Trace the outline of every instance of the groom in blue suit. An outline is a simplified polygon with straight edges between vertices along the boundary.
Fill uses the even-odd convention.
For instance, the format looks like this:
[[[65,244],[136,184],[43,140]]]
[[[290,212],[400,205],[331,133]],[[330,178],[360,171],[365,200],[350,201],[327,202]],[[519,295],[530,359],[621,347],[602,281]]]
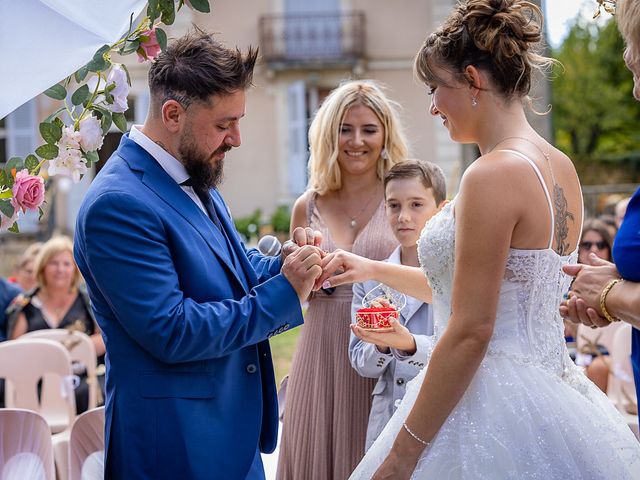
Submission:
[[[257,53],[226,49],[206,34],[197,31],[173,42],[151,67],[149,77],[151,100],[148,118],[142,127],[133,127],[92,184],[81,207],[76,228],[75,258],[86,280],[93,308],[107,346],[105,479],[264,479],[260,452],[272,452],[276,445],[278,424],[276,391],[268,337],[302,324],[301,301],[307,297],[321,272],[318,234],[307,229],[294,231],[294,239],[279,257],[264,257],[254,250],[246,251],[235,230],[226,206],[217,190],[226,151],[240,145],[239,121],[245,110],[245,90],[250,86]]]

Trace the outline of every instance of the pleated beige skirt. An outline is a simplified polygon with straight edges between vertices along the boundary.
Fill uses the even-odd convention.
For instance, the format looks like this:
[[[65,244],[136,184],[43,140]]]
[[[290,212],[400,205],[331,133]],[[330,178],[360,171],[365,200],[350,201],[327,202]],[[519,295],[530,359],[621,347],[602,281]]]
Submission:
[[[364,455],[366,433],[371,404],[371,393],[377,380],[362,378],[351,366],[348,356],[351,316],[352,285],[345,285],[337,288],[331,296],[319,291],[311,299],[293,361],[289,379],[279,457],[277,480],[346,480]],[[354,253],[378,260],[387,259],[397,244],[384,214],[384,205],[382,201],[373,216],[357,237],[352,249]],[[323,248],[328,252],[337,248],[312,199],[308,214],[310,227],[323,232]]]

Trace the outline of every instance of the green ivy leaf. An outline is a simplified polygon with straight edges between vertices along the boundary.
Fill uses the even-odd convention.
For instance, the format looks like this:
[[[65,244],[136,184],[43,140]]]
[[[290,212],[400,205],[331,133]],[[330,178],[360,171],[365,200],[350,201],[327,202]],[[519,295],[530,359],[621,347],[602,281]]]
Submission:
[[[0,212],[7,217],[10,218],[14,215],[15,211],[13,205],[7,200],[2,200],[4,201],[0,201]]]
[[[42,208],[38,206],[39,216],[38,220],[40,221],[44,215],[44,212]]]
[[[89,98],[91,94],[88,85],[83,85],[74,92],[71,99],[73,105],[80,105],[84,102]]]
[[[6,180],[5,179],[4,186],[5,184],[8,188],[12,188],[15,182],[10,169],[6,169],[8,170],[4,171]]]
[[[126,133],[127,131],[127,121],[125,117],[124,113],[113,113],[112,118],[113,116],[113,121],[117,127],[121,132]]]
[[[62,135],[62,129],[56,123],[52,123],[43,122],[39,124],[39,130],[42,137],[48,144],[53,144],[57,143],[60,139]]]
[[[95,151],[84,152],[83,156],[87,161],[87,167],[89,167],[94,163],[98,162],[99,161],[99,157],[98,152],[94,150]]]
[[[193,8],[198,11],[204,13],[208,13],[210,12],[210,8],[209,1],[207,0],[190,0],[190,3]]]
[[[155,30],[156,34],[156,39],[162,51],[165,51],[167,47],[167,36],[163,29],[157,27]]]
[[[126,42],[124,47],[122,51],[122,55],[126,55],[132,53],[136,51],[140,45],[140,41],[137,39],[134,40]]]
[[[31,154],[26,157],[26,158],[24,163],[30,174],[34,175],[38,173],[38,171],[37,170],[40,162],[36,156],[32,154]]]
[[[62,129],[66,126],[65,125],[60,118],[55,118],[52,123],[53,123]]]
[[[10,189],[8,189],[1,192],[0,193],[0,199],[11,199],[12,197],[12,190]]]
[[[103,71],[107,69],[111,66],[111,62],[105,59],[104,55],[110,50],[110,46],[105,44],[95,53],[92,59],[86,66],[89,71],[96,72]]]
[[[17,221],[9,228],[8,227],[8,231],[12,233],[20,233]]]
[[[110,112],[106,111],[104,112],[106,113],[102,113],[101,119],[101,127],[103,135],[106,135],[109,131],[110,128],[112,124],[112,116]]]
[[[63,106],[58,109],[50,115],[44,120],[45,123],[49,123],[53,121],[55,117],[60,114],[60,113],[66,109],[67,108]],[[60,119],[55,119],[58,120]]]
[[[172,25],[175,19],[175,5],[174,0],[160,0],[161,20],[165,25]]]
[[[59,149],[57,145],[46,144],[42,145],[36,149],[35,153],[44,159],[51,160],[57,157],[59,153]]]
[[[44,94],[51,98],[58,100],[63,100],[65,99],[67,94],[66,90],[63,86],[59,84],[55,84],[55,85],[45,90]]]
[[[9,182],[7,173],[2,169],[0,169],[0,186],[8,186]]]
[[[150,19],[152,24],[160,15],[160,13],[159,0],[150,0],[148,3],[147,11],[147,15]]]
[[[131,80],[130,74],[128,69],[126,65],[125,64],[121,64],[121,66],[123,69],[125,71],[128,85],[130,86],[132,85]]]
[[[77,83],[81,83],[85,79],[87,75],[89,70],[87,66],[85,65],[78,70],[74,73],[74,77]]]
[[[108,104],[112,104],[114,103],[114,99],[113,95],[106,91],[104,93],[105,100]]]
[[[7,162],[5,166],[6,171],[10,173],[12,169],[16,168],[16,172],[22,170],[24,166],[24,162],[22,158],[20,157],[11,157]]]

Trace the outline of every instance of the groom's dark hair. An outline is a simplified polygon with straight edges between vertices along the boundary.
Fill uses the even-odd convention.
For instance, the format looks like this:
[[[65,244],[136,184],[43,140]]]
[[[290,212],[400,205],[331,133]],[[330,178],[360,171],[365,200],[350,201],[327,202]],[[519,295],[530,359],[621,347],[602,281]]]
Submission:
[[[161,105],[172,98],[186,108],[194,101],[206,102],[214,95],[228,95],[236,91],[245,90],[252,85],[253,71],[259,50],[249,47],[245,55],[237,48],[231,50],[215,40],[208,34],[196,27],[193,31],[175,40],[157,58],[149,70],[149,85],[152,101],[160,101]]]

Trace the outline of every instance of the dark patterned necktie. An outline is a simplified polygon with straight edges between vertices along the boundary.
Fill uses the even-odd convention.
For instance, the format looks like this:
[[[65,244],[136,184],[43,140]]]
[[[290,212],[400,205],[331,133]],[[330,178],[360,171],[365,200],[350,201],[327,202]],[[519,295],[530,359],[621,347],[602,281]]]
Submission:
[[[216,226],[222,231],[222,226],[218,216],[215,210],[212,198],[209,192],[195,187],[191,178],[190,178],[179,184],[182,186],[187,186],[192,187],[194,191],[198,197],[201,201],[209,217]]]

